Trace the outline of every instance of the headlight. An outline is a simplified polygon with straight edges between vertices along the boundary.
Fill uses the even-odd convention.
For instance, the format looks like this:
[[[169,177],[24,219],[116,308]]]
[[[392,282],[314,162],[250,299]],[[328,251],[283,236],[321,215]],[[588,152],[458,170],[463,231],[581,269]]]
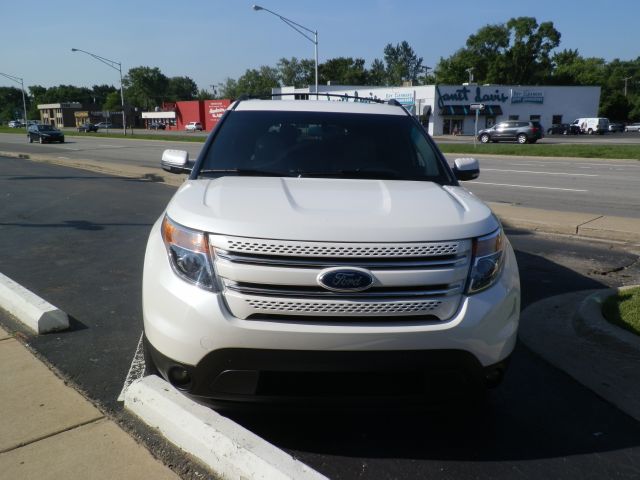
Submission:
[[[467,286],[467,293],[471,294],[479,292],[492,286],[498,278],[502,269],[504,256],[505,240],[504,234],[501,228],[488,235],[473,239],[471,268]]]
[[[172,268],[177,275],[186,281],[204,289],[214,291],[216,290],[207,237],[205,233],[189,229],[175,223],[165,216],[161,227],[162,237],[164,241]]]

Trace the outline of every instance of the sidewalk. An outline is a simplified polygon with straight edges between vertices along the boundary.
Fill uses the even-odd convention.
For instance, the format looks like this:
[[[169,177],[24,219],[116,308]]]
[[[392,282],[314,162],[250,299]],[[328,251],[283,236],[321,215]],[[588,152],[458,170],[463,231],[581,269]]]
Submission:
[[[8,479],[98,479],[179,479],[177,475],[152,457],[150,453],[135,441],[72,388],[68,386],[15,339],[0,328],[0,406],[0,477]]]

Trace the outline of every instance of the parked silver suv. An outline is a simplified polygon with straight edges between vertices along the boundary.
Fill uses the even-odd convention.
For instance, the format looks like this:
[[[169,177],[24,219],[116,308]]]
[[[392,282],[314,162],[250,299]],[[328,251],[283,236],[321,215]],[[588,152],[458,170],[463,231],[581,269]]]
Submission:
[[[497,124],[490,128],[478,131],[478,139],[483,143],[506,141],[515,141],[520,144],[530,143],[534,143],[543,137],[543,129],[539,122],[533,121],[521,121],[509,120]]]

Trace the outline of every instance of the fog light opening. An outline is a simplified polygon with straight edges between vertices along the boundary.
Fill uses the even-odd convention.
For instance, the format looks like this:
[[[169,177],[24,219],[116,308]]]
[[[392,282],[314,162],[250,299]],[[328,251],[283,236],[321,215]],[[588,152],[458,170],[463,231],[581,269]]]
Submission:
[[[178,366],[174,366],[169,369],[168,374],[168,379],[172,385],[179,389],[185,389],[189,387],[191,383],[191,379],[190,375],[187,370],[183,367]]]
[[[485,373],[485,382],[487,386],[491,388],[498,386],[502,382],[505,372],[504,368],[497,367]]]

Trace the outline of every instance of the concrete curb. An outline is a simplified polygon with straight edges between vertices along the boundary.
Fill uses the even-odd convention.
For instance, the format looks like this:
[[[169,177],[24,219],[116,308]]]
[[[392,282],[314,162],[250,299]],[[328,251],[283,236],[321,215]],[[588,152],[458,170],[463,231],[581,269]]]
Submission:
[[[201,460],[216,474],[226,479],[320,480],[327,478],[261,438],[212,410],[190,400],[163,380],[156,376],[149,376],[135,382],[125,391],[125,407],[153,428],[159,429],[163,436],[180,448]]]
[[[521,313],[519,338],[530,349],[592,391],[630,416],[640,422],[640,338],[609,323],[601,316],[601,301],[615,293],[617,289],[574,292],[544,299],[529,306]]]
[[[606,299],[620,292],[638,287],[637,285],[633,285],[617,288],[612,288],[596,292],[584,299],[578,309],[576,319],[576,329],[580,332],[587,333],[595,336],[600,335],[608,335],[617,339],[631,346],[640,352],[640,336],[634,334],[607,321],[602,314],[602,305]]]
[[[20,321],[39,334],[63,330],[69,328],[69,320],[67,314],[44,300],[32,292],[0,273],[0,306],[14,316]]]

